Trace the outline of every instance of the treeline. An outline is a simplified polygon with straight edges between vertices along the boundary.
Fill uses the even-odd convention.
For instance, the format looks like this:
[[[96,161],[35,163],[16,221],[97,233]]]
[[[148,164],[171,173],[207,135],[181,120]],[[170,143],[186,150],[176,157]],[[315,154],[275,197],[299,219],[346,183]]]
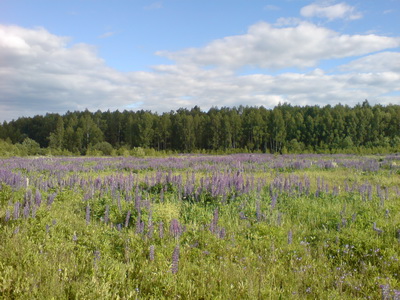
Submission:
[[[142,110],[138,111],[91,112],[87,110],[83,111],[68,112],[62,116],[58,114],[47,114],[5,122],[0,127],[0,137],[3,141],[1,147],[10,147],[17,144],[21,152],[38,151],[45,149],[54,154],[105,154],[105,155],[130,153],[133,149],[152,149],[160,151],[193,152],[205,151],[238,152],[242,151],[257,152],[282,153],[320,152],[333,153],[344,152],[357,149],[379,149],[387,151],[400,151],[400,105],[370,105],[367,100],[361,104],[351,107],[339,104],[334,106],[292,106],[285,103],[270,109],[248,106],[213,108],[205,112],[196,106],[190,110],[181,108],[176,111],[160,114]]]

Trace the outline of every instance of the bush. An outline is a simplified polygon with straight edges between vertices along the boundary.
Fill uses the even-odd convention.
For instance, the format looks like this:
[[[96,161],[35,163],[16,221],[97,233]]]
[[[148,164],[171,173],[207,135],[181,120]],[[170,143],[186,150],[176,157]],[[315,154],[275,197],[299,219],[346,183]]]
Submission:
[[[91,150],[97,151],[101,153],[103,155],[112,155],[113,151],[113,148],[111,144],[105,141],[101,142],[100,142],[93,146]]]

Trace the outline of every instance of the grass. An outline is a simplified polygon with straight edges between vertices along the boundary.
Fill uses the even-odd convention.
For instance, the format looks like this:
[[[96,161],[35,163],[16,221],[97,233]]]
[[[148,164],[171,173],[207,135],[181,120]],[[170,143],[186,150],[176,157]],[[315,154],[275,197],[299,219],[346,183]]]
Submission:
[[[69,166],[63,158],[53,158],[44,169],[41,161],[15,158],[1,161],[5,167],[19,161],[13,172],[21,174],[21,182],[29,178],[29,186],[3,181],[0,191],[0,279],[0,298],[7,299],[296,299],[376,299],[382,297],[382,285],[389,285],[389,297],[397,297],[400,289],[399,238],[400,221],[399,190],[400,178],[396,170],[390,170],[382,166],[377,170],[367,171],[342,165],[327,169],[313,164],[303,169],[271,169],[271,164],[281,156],[259,162],[264,156],[242,156],[228,157],[202,157],[190,156],[163,162],[158,165],[148,158],[149,169],[140,159],[140,170],[132,175],[132,170],[108,158],[85,161],[83,167],[77,171],[56,169],[58,165]],[[220,176],[214,180],[243,175],[243,193],[231,187],[221,191],[196,192],[202,183],[213,178],[219,169]],[[192,169],[198,165],[191,194],[184,193],[191,180]],[[336,157],[321,156],[289,158],[333,161]],[[58,193],[53,203],[48,206],[46,197],[53,193]],[[180,230],[171,233],[170,225],[176,220]],[[42,200],[40,205],[35,204],[36,191],[40,192]],[[343,159],[371,160],[375,158],[347,157]],[[179,246],[179,259],[173,258],[174,249]],[[172,263],[178,263],[178,272],[171,272]],[[370,194],[362,188],[363,184],[371,188]],[[235,165],[239,160],[241,169],[238,174]],[[16,202],[20,203],[20,212],[15,212]],[[126,158],[133,167],[137,160]],[[272,199],[273,194],[277,196],[275,206]]]

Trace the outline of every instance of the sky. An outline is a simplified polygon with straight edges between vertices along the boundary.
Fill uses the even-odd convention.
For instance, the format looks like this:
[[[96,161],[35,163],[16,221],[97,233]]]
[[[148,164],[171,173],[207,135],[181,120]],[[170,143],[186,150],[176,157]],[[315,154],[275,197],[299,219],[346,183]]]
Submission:
[[[339,103],[353,106],[367,99],[370,104],[400,104],[400,0],[350,0],[346,1],[324,0],[311,1],[297,0],[90,0],[0,0],[0,122],[49,113],[64,113],[68,111],[145,110],[160,113],[198,106],[205,111],[212,107],[230,107],[244,105],[272,108],[280,103],[295,105],[335,105]]]

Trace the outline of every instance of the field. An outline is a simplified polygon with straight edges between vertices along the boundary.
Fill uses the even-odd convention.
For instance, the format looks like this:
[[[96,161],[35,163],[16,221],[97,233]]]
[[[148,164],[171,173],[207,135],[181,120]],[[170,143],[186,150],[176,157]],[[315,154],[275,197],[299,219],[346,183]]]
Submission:
[[[145,158],[123,157],[74,158],[58,157],[0,159],[0,298],[5,299],[400,299],[400,156],[302,155],[284,155],[240,154],[225,156],[184,155],[171,157]]]

